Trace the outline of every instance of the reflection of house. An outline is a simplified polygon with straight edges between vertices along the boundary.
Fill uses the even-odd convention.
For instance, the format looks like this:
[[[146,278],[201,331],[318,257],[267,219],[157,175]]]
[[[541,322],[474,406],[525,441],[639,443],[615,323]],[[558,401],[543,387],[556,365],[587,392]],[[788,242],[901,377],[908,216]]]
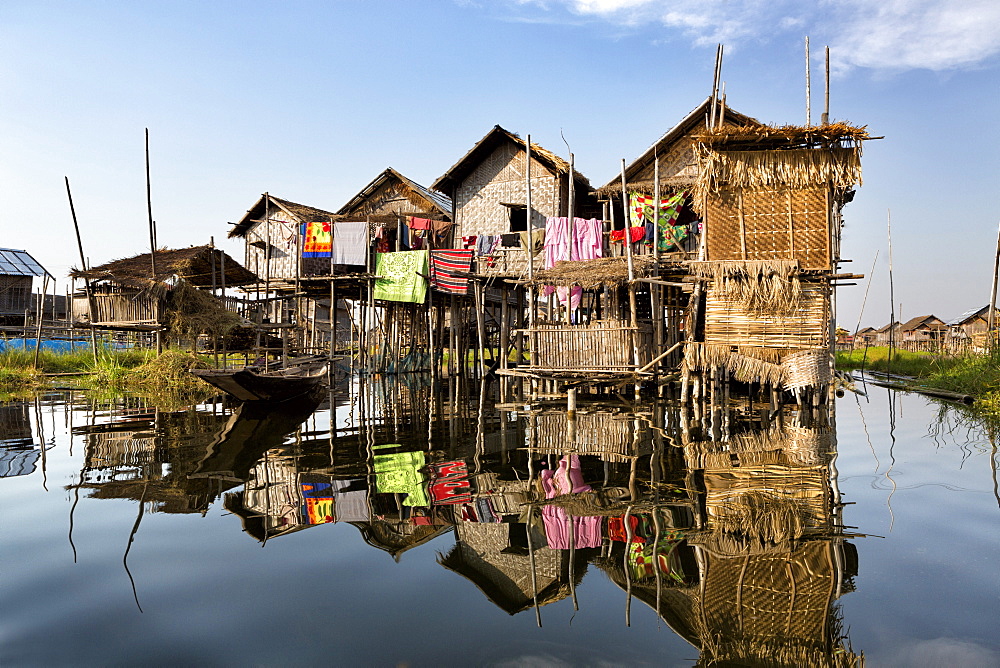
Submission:
[[[29,404],[25,402],[8,402],[0,404],[0,478],[32,474],[41,453],[34,445],[29,414]]]
[[[570,596],[571,586],[579,583],[586,571],[585,550],[577,550],[572,579],[570,575],[570,551],[537,546],[545,544],[545,533],[521,523],[490,523],[458,522],[455,528],[456,544],[447,554],[439,557],[438,563],[470,580],[496,605],[511,615],[532,608],[536,602],[542,606]],[[533,552],[529,550],[527,531],[532,531]]]
[[[48,272],[25,250],[0,248],[0,324],[15,325],[23,325],[26,311],[35,310],[32,298],[32,277],[48,276]]]

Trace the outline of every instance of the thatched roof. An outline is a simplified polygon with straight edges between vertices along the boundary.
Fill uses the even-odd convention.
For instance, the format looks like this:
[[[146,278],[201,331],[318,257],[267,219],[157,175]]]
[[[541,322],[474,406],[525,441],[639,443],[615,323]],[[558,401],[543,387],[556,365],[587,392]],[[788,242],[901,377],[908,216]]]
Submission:
[[[414,206],[428,217],[444,220],[450,220],[452,212],[451,202],[449,198],[438,192],[429,189],[404,176],[389,166],[336,212],[340,215],[348,215],[362,213],[371,208],[369,199],[382,188],[396,184],[397,190]]]
[[[629,282],[627,257],[612,257],[589,260],[559,261],[553,268],[535,273],[531,285],[579,286],[585,289],[597,289],[605,286],[614,287]],[[635,277],[645,277],[651,275],[655,266],[655,259],[648,255],[637,255],[632,258]]]
[[[933,315],[924,315],[912,318],[900,327],[903,332],[921,329],[927,329],[940,331],[948,329],[942,320]]]
[[[500,145],[505,142],[510,143],[523,150],[525,146],[525,140],[496,124],[480,141],[443,175],[432,184],[432,188],[443,193],[450,194],[455,187]],[[564,175],[569,173],[569,163],[550,151],[532,142],[531,147],[532,157],[546,167],[555,175]],[[590,180],[574,169],[574,178],[578,187],[582,187],[589,191],[591,187]]]
[[[153,283],[160,283],[178,277],[197,287],[211,287],[213,283],[213,254],[216,274],[215,283],[222,286],[222,268],[225,267],[225,283],[228,288],[259,282],[259,278],[223,251],[207,245],[179,249],[160,249],[155,252],[156,276],[151,276],[152,270],[150,252],[109,262],[86,271],[74,269],[69,273],[71,277],[114,282],[121,285],[138,288],[147,288]]]
[[[712,98],[708,98],[663,135],[641,155],[626,166],[626,187],[631,192],[639,192],[645,194],[653,194],[654,185],[653,180],[636,178],[641,173],[646,172],[655,161],[656,156],[665,156],[677,142],[682,140],[697,127],[705,124],[706,115],[710,112]],[[759,125],[758,121],[727,106],[723,112],[723,124],[745,126]],[[661,177],[661,192],[668,193],[693,185],[694,178],[674,178],[665,175]],[[596,194],[606,196],[621,194],[621,180],[619,174],[597,190]]]
[[[331,212],[309,206],[296,203],[266,194],[260,197],[257,201],[234,226],[227,235],[231,237],[245,237],[249,230],[264,220],[265,209],[280,209],[298,223],[328,221],[335,215]]]
[[[853,126],[845,122],[839,122],[818,126],[770,126],[755,122],[742,125],[725,125],[710,130],[706,129],[696,136],[696,140],[702,144],[716,148],[733,148],[738,147],[746,150],[792,148],[820,146],[826,146],[845,141],[856,143],[872,138],[867,130],[867,126]]]

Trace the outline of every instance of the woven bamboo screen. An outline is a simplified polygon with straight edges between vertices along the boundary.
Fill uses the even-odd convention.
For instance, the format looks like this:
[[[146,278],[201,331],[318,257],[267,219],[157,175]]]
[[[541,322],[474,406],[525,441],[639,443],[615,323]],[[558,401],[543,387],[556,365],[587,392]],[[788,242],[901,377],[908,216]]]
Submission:
[[[830,544],[814,540],[792,551],[772,555],[736,556],[729,558],[712,557],[707,565],[699,633],[704,638],[714,637],[720,659],[733,658],[748,659],[746,655],[730,656],[726,646],[731,643],[762,658],[778,657],[785,654],[790,660],[795,653],[808,653],[811,648],[827,648],[834,577]],[[796,660],[787,662],[777,661],[772,665],[796,665]]]
[[[712,287],[707,292],[706,299],[705,344],[733,345],[802,350],[826,348],[828,336],[829,303],[826,285],[803,284],[798,308],[787,314],[752,315],[739,305],[728,300]]]
[[[573,442],[569,441],[566,413],[541,413],[536,416],[536,426],[534,451],[538,453],[560,455],[570,453],[585,455],[595,455],[607,462],[630,461],[634,458],[651,453],[652,443],[646,421],[606,412],[578,413],[576,417],[576,436]]]
[[[598,321],[584,326],[571,326],[555,323],[539,323],[534,330],[538,349],[538,367],[546,369],[597,370],[622,371],[636,369],[633,359],[633,328],[618,321]],[[639,366],[645,366],[652,358],[653,337],[651,324],[639,324]]]
[[[827,186],[821,185],[800,189],[784,188],[768,190],[725,188],[707,198],[706,215],[707,251],[709,260],[769,260],[798,259],[803,269],[829,269],[831,265],[829,201]]]

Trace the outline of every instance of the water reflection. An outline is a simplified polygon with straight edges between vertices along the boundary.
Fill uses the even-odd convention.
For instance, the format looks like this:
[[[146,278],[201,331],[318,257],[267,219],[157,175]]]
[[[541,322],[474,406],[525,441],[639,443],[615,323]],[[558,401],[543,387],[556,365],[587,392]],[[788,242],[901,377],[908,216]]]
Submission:
[[[790,665],[857,665],[864,660],[850,648],[838,600],[853,589],[859,558],[844,525],[835,468],[836,436],[827,411],[772,413],[744,400],[696,412],[665,402],[640,405],[585,396],[572,416],[559,401],[523,405],[497,404],[492,387],[435,386],[419,375],[377,380],[278,406],[208,404],[185,411],[163,412],[133,402],[77,410],[85,423],[71,427],[85,445],[84,466],[73,489],[95,499],[131,499],[140,505],[129,547],[144,513],[204,513],[219,501],[249,537],[263,544],[318,525],[345,523],[356,528],[364,542],[400,561],[406,552],[450,532],[451,546],[437,542],[437,564],[467,581],[507,615],[530,614],[541,627],[545,605],[568,599],[578,608],[577,589],[586,576],[602,573],[619,588],[627,626],[640,604],[700,651],[700,663],[760,661]],[[9,471],[28,471],[24,453],[35,453],[30,427],[30,404],[4,407],[0,445]]]

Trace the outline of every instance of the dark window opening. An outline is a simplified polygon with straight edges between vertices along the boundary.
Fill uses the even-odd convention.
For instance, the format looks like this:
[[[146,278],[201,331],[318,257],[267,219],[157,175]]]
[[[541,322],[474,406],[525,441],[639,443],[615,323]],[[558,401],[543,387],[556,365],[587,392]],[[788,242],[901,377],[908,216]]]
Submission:
[[[527,212],[526,207],[509,207],[510,232],[516,232],[525,231],[528,229],[527,224]]]

